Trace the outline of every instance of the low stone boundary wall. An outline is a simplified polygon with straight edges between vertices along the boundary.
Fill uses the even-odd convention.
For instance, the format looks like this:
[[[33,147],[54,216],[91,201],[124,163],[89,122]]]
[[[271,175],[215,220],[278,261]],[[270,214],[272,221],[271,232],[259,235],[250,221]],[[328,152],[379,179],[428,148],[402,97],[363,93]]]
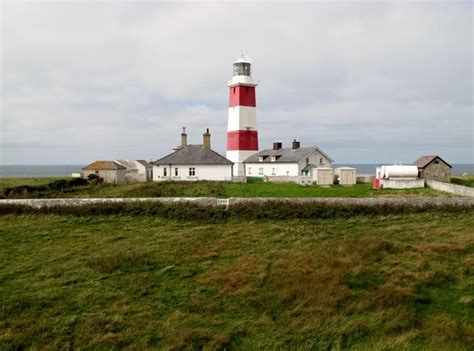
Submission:
[[[426,180],[426,186],[432,188],[436,190],[452,193],[458,195],[470,197],[474,197],[474,188],[455,184],[447,183],[431,180]]]
[[[159,198],[156,197],[152,198],[69,198],[47,199],[0,199],[0,205],[24,205],[37,208],[59,206],[77,206],[95,204],[125,203],[144,202],[157,202],[167,204],[173,203],[188,202],[204,206],[217,206],[217,199],[210,197],[163,197]]]
[[[203,206],[231,206],[241,204],[256,204],[279,201],[297,204],[314,203],[339,204],[344,205],[350,204],[374,206],[383,205],[439,206],[448,205],[470,206],[474,206],[474,198],[454,198],[436,197],[430,198],[408,197],[401,197],[385,198],[381,197],[373,198],[309,198],[261,197],[220,199],[208,197],[175,197],[173,198],[84,198],[78,199],[74,198],[62,199],[0,199],[0,205],[24,205],[36,208],[58,206],[77,206],[93,204],[99,204],[145,202],[157,202],[166,204],[187,202],[197,204]]]
[[[297,204],[312,203],[339,204],[350,204],[374,206],[381,205],[400,205],[423,206],[430,205],[441,206],[445,205],[474,206],[474,199],[468,198],[457,198],[435,197],[430,198],[406,197],[389,197],[385,198],[381,197],[361,198],[340,198],[336,197],[332,198],[269,198],[252,198],[229,198],[229,206],[238,204],[257,203],[262,203],[276,201],[288,202]]]

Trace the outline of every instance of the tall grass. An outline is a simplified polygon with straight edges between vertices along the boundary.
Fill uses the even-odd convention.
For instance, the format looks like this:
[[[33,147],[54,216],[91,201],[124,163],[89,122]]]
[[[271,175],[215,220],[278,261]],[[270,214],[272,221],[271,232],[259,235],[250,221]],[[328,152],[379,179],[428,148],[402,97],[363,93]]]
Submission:
[[[228,208],[211,206],[205,206],[189,203],[174,203],[169,204],[153,202],[117,203],[90,204],[77,206],[56,206],[36,208],[24,205],[0,205],[0,215],[15,214],[52,214],[82,216],[110,215],[154,216],[168,219],[202,221],[221,221],[234,218],[248,220],[265,220],[312,219],[337,218],[350,218],[356,216],[375,216],[395,214],[428,213],[438,214],[445,213],[474,213],[474,206],[466,205],[430,205],[418,206],[407,204],[385,204],[379,205],[355,204],[301,203],[297,204],[283,201],[270,201],[263,203],[246,203],[233,205]]]

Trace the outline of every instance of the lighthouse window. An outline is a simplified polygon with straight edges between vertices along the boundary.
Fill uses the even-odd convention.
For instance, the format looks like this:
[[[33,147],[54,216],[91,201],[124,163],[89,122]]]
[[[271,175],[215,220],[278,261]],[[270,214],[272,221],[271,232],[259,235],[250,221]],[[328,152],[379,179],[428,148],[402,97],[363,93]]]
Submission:
[[[195,176],[195,169],[196,168],[193,167],[189,168],[189,176]]]

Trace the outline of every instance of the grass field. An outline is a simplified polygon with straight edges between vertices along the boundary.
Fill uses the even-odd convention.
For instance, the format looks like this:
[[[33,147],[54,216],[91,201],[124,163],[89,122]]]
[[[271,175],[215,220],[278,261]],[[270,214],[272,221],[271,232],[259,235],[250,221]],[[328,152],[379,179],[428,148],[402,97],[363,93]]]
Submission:
[[[198,182],[166,182],[158,183],[154,182],[142,183],[104,184],[77,186],[65,189],[33,192],[20,192],[11,198],[19,197],[28,198],[39,197],[43,198],[74,197],[90,198],[97,197],[141,197],[206,196],[226,198],[231,197],[367,197],[390,196],[454,196],[428,188],[408,189],[394,189],[375,190],[368,184],[359,184],[349,187],[334,185],[330,187],[310,186],[302,186],[292,183],[283,184],[267,183],[260,181],[251,181],[245,184],[235,183],[200,181]],[[24,178],[15,180],[5,179],[0,179],[0,194],[8,188],[13,186],[28,185],[45,185],[57,179],[49,180],[45,178],[31,179]]]
[[[371,350],[471,350],[474,342],[474,216],[463,214],[429,214],[342,219],[246,222],[228,221],[214,224],[167,220],[146,216],[0,216],[0,350],[19,349],[105,349],[124,348],[139,350],[147,348],[177,349],[299,349],[332,350],[346,349]]]

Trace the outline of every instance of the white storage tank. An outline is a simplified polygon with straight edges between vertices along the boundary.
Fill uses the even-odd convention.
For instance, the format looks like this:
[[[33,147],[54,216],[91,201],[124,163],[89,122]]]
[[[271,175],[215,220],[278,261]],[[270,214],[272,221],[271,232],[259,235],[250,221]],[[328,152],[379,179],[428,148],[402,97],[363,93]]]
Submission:
[[[326,167],[316,168],[317,167],[313,168],[313,182],[319,185],[332,185],[333,183],[333,169],[331,168],[324,168]]]
[[[338,177],[338,180],[339,184],[344,185],[355,185],[356,183],[356,168],[346,167],[337,167],[339,168],[335,168],[335,173]]]
[[[418,167],[411,165],[392,165],[388,166],[381,166],[381,177],[384,179],[401,179],[399,178],[408,179],[414,179],[418,178]]]

